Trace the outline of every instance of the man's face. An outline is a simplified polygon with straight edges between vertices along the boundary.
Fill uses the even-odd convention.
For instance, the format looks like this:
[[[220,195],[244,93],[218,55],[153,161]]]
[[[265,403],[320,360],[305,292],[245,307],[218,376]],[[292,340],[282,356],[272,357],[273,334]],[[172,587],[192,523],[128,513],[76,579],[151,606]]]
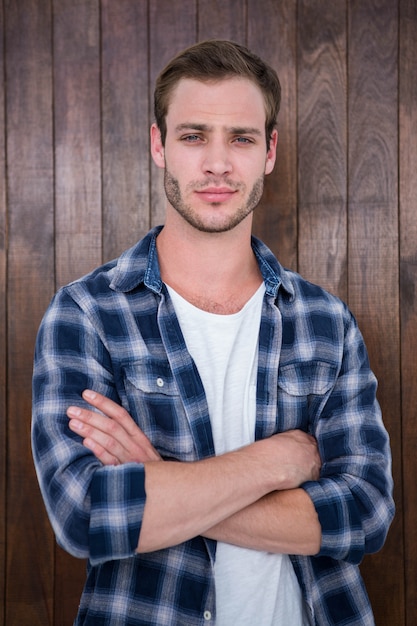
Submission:
[[[231,78],[215,82],[202,82],[185,78],[179,82],[172,95],[166,120],[167,130],[165,146],[161,144],[159,130],[153,125],[151,134],[152,154],[157,166],[165,168],[165,190],[168,201],[168,211],[173,210],[194,228],[206,232],[222,232],[232,229],[250,215],[259,202],[262,194],[264,176],[272,171],[275,161],[277,135],[275,131],[268,151],[265,133],[265,111],[262,93],[256,85],[247,79]]]

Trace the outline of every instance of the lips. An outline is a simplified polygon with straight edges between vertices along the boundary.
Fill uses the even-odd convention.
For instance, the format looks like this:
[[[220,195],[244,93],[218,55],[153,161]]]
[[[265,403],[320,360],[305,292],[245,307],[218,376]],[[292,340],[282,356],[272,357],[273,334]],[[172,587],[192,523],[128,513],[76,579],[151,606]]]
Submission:
[[[230,199],[237,191],[228,187],[210,187],[202,190],[196,191],[196,194],[203,200],[209,203],[219,203],[224,202]]]

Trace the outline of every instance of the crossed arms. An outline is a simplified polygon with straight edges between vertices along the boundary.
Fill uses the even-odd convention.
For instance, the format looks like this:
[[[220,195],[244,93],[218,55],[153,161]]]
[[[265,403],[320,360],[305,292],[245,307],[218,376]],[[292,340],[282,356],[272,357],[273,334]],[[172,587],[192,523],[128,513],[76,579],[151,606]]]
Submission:
[[[147,552],[175,545],[198,535],[254,549],[275,552],[303,554],[316,554],[320,547],[321,529],[313,503],[305,491],[297,488],[305,481],[318,479],[321,463],[314,438],[298,430],[286,432],[255,443],[232,453],[191,463],[164,462],[148,439],[124,409],[98,393],[87,391],[82,396],[90,405],[102,413],[73,406],[68,408],[69,428],[83,438],[85,444],[105,466],[129,463],[143,463],[145,468],[145,488],[147,495],[137,552]]]
[[[92,565],[176,544],[199,535],[252,548],[294,554],[318,555],[359,564],[364,554],[380,550],[394,513],[389,442],[375,397],[376,381],[370,370],[364,343],[353,318],[345,311],[334,321],[335,345],[324,342],[322,350],[315,350],[313,362],[292,363],[287,356],[291,351],[282,352],[283,378],[271,380],[268,389],[278,395],[264,408],[279,415],[281,434],[261,437],[254,444],[222,456],[210,458],[200,450],[196,456],[192,435],[173,443],[172,457],[184,462],[161,460],[156,449],[171,451],[171,430],[165,448],[151,444],[135,423],[145,424],[144,432],[153,434],[158,425],[150,407],[142,400],[136,382],[137,371],[123,370],[122,365],[133,362],[143,377],[150,360],[138,361],[136,354],[143,342],[143,337],[129,338],[120,349],[120,332],[128,325],[116,326],[114,339],[101,328],[101,318],[89,304],[83,284],[76,283],[60,293],[45,317],[39,333],[35,357],[32,435],[35,466],[47,510],[59,544],[76,557],[89,558]],[[189,426],[184,413],[173,411],[168,425],[175,436]],[[91,388],[104,395],[80,399],[81,390]],[[164,411],[170,396],[166,395],[157,410]],[[80,405],[67,420],[66,412],[70,406]],[[339,363],[337,375],[333,378],[331,362]],[[109,398],[128,408],[133,419]],[[154,389],[145,378],[145,395]],[[150,342],[156,331],[149,321]],[[194,437],[201,422],[194,421]],[[170,387],[170,394],[179,393],[175,386]],[[128,329],[135,328],[136,321],[132,319]],[[308,427],[314,439],[302,431]],[[311,350],[310,340],[301,343]],[[125,360],[116,361],[117,353]],[[106,307],[109,293],[105,290]]]

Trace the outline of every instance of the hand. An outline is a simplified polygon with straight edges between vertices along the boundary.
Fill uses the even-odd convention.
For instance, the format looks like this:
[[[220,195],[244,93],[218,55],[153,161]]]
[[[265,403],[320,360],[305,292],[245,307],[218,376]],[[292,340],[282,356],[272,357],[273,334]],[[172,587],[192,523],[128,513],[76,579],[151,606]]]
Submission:
[[[99,393],[89,390],[85,390],[82,395],[84,400],[102,413],[74,406],[68,407],[67,414],[69,421],[69,428],[83,438],[83,444],[105,465],[117,465],[130,462],[143,463],[147,461],[158,461],[162,460],[159,454],[145,435],[124,408]]]
[[[292,430],[274,435],[263,442],[273,446],[272,453],[275,464],[273,471],[279,482],[275,489],[282,490],[298,488],[302,483],[310,480],[315,481],[320,477],[321,461],[316,441],[314,437],[300,430]]]

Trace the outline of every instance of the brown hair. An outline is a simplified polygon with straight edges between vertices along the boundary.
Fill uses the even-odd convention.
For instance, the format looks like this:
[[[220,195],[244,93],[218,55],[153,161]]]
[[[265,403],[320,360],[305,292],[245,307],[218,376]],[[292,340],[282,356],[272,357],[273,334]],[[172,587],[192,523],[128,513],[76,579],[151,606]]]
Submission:
[[[156,81],[154,95],[154,113],[156,123],[160,131],[163,145],[166,138],[166,119],[172,91],[181,79],[186,78],[202,81],[219,80],[229,77],[236,76],[249,79],[259,87],[264,97],[266,117],[265,128],[268,148],[271,136],[275,127],[280,105],[281,89],[277,74],[274,69],[244,46],[230,41],[222,40],[208,40],[193,45],[176,55],[160,73]]]

